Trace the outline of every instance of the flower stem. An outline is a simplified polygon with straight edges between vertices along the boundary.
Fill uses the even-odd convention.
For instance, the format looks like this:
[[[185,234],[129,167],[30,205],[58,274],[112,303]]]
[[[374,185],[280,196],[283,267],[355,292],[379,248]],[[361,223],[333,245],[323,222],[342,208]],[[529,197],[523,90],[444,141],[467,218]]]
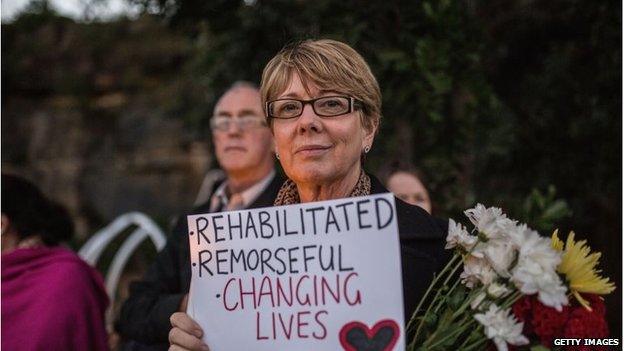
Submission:
[[[462,351],[469,351],[475,349],[480,346],[489,339],[485,338],[482,338],[469,345],[464,349],[459,349]]]
[[[506,309],[512,306],[522,295],[523,294],[519,291],[516,291],[511,295],[501,304],[500,308],[502,309]]]
[[[457,328],[456,328],[451,332],[444,336],[444,337],[433,344],[432,345],[428,345],[431,341],[432,339],[428,340],[424,345],[429,348],[433,349],[437,346],[443,343],[447,340],[455,337],[462,334],[472,322],[469,315],[466,315],[458,324]],[[468,319],[468,321],[465,320]]]
[[[481,328],[482,327],[478,326],[477,327],[464,341],[459,347],[458,350],[463,350],[466,345],[472,342],[474,342],[475,337],[480,337],[479,340],[483,339],[486,337],[485,336],[482,332],[478,332]]]
[[[436,275],[423,296],[419,302],[407,325],[406,330],[408,332],[413,328],[413,324],[417,318],[418,313],[429,295],[434,287],[440,279],[450,268],[461,255],[456,252],[451,259],[438,275]],[[422,319],[419,325],[419,330],[422,323]],[[461,264],[461,261],[458,263]]]
[[[436,314],[439,310],[443,304],[446,299],[452,294],[460,282],[462,280],[458,279],[457,279],[451,288],[444,297],[444,298],[440,300],[435,308],[433,313]],[[462,265],[456,265],[449,275],[448,276],[446,280],[444,281],[443,286],[446,286],[449,280],[453,277],[455,273],[461,266]]]
[[[456,318],[462,314],[470,304],[475,296],[477,296],[486,289],[484,288],[486,287],[482,287],[477,290],[474,290],[470,292],[465,301],[455,312],[452,316],[451,319],[452,320]]]

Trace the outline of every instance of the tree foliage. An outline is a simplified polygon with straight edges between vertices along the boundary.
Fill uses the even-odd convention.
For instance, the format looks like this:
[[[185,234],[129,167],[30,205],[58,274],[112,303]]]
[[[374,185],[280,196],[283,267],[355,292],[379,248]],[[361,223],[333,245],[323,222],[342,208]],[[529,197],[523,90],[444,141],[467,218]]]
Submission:
[[[423,0],[418,2],[397,0],[294,1],[284,0],[230,1],[132,0],[164,18],[171,26],[195,38],[199,55],[193,59],[191,71],[197,72],[211,102],[232,81],[242,79],[258,81],[264,64],[287,42],[309,38],[332,38],[348,42],[367,59],[380,83],[383,95],[382,129],[367,162],[369,170],[375,171],[390,159],[413,162],[427,174],[438,214],[454,216],[477,201],[504,207],[511,213],[518,213],[544,231],[558,225],[563,230],[574,229],[582,236],[590,236],[596,248],[605,252],[608,274],[620,277],[621,209],[621,3],[616,1],[593,2],[580,0],[480,1]],[[552,186],[556,187],[564,201],[557,200]]]
[[[419,2],[374,0],[365,2],[321,0],[312,2],[283,0],[232,1],[130,0],[152,13],[160,14],[173,28],[194,37],[198,52],[187,67],[197,77],[196,83],[208,92],[207,101],[212,102],[233,81],[243,79],[258,82],[264,65],[285,43],[310,38],[332,38],[348,42],[367,59],[380,83],[383,95],[382,131],[368,160],[369,168],[377,169],[390,158],[400,158],[415,163],[429,175],[438,207],[449,214],[471,205],[478,199],[521,209],[524,198],[533,188],[543,189],[555,184],[567,200],[572,201],[575,212],[581,209],[574,199],[584,197],[579,185],[591,190],[596,183],[605,184],[599,201],[609,202],[616,207],[618,203],[613,194],[619,187],[617,154],[619,149],[620,101],[619,86],[621,50],[619,44],[620,5],[616,2],[594,3],[579,1],[423,1]],[[596,158],[600,160],[583,175],[574,170]]]
[[[207,135],[207,117],[215,100],[230,83],[242,79],[258,82],[264,65],[285,43],[308,38],[334,38],[348,43],[364,56],[380,83],[383,96],[382,127],[366,165],[374,173],[387,162],[397,159],[414,163],[427,174],[437,215],[459,218],[459,211],[480,202],[505,208],[507,213],[522,215],[534,226],[546,231],[557,225],[564,233],[573,228],[582,237],[588,237],[595,248],[604,252],[606,273],[619,280],[621,261],[621,2],[610,0],[598,2],[583,0],[425,0],[416,2],[404,0],[337,1],[329,0],[210,0],[127,0],[144,8],[146,17],[159,16],[176,35],[184,35],[192,45],[176,63],[175,96],[164,91],[165,114],[182,119]],[[3,98],[8,87],[36,87],[47,79],[33,79],[32,84],[23,80],[33,78],[14,68],[27,63],[28,52],[12,52],[5,39],[2,48],[8,62],[17,62],[16,66],[3,65]],[[135,44],[142,48],[157,44],[164,34]],[[67,79],[71,91],[82,91],[81,79]],[[32,17],[22,17],[22,31],[32,27]],[[103,49],[92,53],[106,62],[107,52]],[[86,42],[85,47],[99,47]]]

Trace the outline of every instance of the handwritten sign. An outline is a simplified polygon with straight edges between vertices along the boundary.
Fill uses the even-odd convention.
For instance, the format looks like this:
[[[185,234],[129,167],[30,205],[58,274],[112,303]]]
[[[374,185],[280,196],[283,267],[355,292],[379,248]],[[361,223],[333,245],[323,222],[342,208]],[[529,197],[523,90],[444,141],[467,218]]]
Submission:
[[[400,253],[394,197],[390,194],[377,195],[287,206],[188,216],[192,274],[188,312],[204,329],[204,341],[214,351],[235,350],[404,350],[404,324]]]

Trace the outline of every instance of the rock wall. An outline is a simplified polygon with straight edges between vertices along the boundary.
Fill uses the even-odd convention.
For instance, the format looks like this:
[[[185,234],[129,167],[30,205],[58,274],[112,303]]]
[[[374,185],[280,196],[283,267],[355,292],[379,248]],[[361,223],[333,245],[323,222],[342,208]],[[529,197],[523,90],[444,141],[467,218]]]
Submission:
[[[207,130],[200,130],[184,116],[176,115],[175,110],[188,90],[188,80],[179,70],[191,49],[186,39],[167,32],[160,23],[149,19],[103,24],[81,24],[68,21],[52,21],[40,18],[38,24],[27,26],[20,22],[2,26],[3,52],[8,58],[2,61],[2,171],[21,174],[36,182],[45,193],[65,204],[75,218],[78,242],[84,241],[88,236],[120,214],[130,211],[143,211],[165,227],[174,216],[191,206],[211,159]],[[210,116],[209,111],[199,115]]]
[[[185,129],[181,121],[165,118],[140,107],[129,107],[116,118],[97,126],[92,117],[72,108],[59,108],[51,101],[37,101],[22,99],[15,99],[3,102],[2,115],[2,171],[22,174],[39,184],[43,191],[66,205],[76,219],[78,238],[83,240],[91,233],[120,214],[130,211],[143,211],[164,225],[174,215],[189,207],[192,203],[211,158],[208,142],[194,140]]]

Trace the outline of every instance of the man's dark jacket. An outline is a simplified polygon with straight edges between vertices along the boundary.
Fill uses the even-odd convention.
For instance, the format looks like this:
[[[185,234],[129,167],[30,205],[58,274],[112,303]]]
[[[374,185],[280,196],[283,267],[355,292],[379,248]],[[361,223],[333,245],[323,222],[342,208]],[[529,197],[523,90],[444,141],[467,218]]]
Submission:
[[[168,346],[169,318],[178,308],[182,298],[189,290],[191,276],[188,239],[186,221],[185,217],[180,220],[167,244],[147,273],[143,281],[131,285],[131,296],[123,306],[117,328],[122,336],[137,341],[127,345],[126,350],[166,350]],[[411,205],[395,197],[401,248],[405,318],[407,322],[430,283],[435,272],[441,269],[448,258],[444,250],[444,242],[447,230],[447,221],[434,218],[420,207]],[[250,208],[271,206],[280,186],[275,179],[267,189]],[[375,177],[371,176],[371,194],[387,193],[388,191]],[[204,205],[192,212],[195,214],[208,212],[209,205]]]
[[[122,350],[168,350],[168,334],[171,328],[169,319],[172,314],[177,311],[184,296],[189,291],[191,275],[187,220],[185,215],[179,218],[171,234],[168,238],[166,246],[158,254],[155,262],[151,264],[141,281],[135,282],[130,285],[130,296],[122,306],[119,318],[116,322],[115,328],[125,342]],[[258,208],[272,206],[284,179],[277,173],[267,187],[248,208]],[[186,215],[209,213],[210,209],[210,196],[208,201]],[[211,196],[220,184],[213,185]]]

